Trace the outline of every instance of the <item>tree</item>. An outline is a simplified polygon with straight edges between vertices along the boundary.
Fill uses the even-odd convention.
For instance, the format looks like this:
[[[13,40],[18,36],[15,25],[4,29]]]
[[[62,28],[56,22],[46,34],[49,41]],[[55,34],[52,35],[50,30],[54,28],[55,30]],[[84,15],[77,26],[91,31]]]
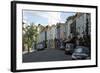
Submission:
[[[22,30],[24,31],[25,29],[25,33],[23,35],[23,44],[27,44],[28,48],[28,52],[30,52],[30,48],[32,47],[32,43],[35,42],[36,44],[37,38],[37,34],[38,36],[37,31],[37,26],[32,23],[33,24],[29,25]]]

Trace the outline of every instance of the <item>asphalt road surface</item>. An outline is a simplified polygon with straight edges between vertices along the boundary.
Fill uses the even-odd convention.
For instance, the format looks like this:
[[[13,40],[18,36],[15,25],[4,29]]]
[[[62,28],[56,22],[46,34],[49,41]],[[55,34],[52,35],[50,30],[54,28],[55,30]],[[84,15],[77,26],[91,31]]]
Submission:
[[[54,61],[61,61],[68,60],[72,60],[71,55],[66,55],[64,51],[64,50],[48,49],[46,50],[36,51],[34,52],[23,54],[23,62],[41,62]]]

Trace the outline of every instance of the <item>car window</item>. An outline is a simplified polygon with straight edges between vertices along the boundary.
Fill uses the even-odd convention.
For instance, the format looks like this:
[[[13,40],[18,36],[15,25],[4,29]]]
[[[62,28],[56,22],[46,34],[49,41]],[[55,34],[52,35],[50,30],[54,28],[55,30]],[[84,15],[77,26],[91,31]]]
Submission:
[[[76,52],[82,52],[82,48],[79,48],[74,51]]]
[[[83,49],[83,52],[88,53],[90,51],[87,49]]]
[[[89,52],[88,48],[80,48],[82,47],[78,48],[74,51],[76,52],[80,52],[87,53]]]

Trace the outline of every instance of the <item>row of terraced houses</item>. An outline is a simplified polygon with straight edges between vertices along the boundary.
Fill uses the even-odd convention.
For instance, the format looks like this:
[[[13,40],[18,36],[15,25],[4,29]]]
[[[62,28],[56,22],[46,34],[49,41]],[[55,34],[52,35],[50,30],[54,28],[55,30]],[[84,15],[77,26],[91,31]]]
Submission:
[[[40,24],[38,26],[39,33],[37,43],[37,45],[42,44],[43,46],[44,47],[48,49],[49,48],[51,48],[56,49],[61,47],[61,46],[64,42],[68,42],[72,39],[74,38],[72,37],[83,38],[85,36],[89,35],[90,37],[90,30],[91,32],[90,25],[91,27],[90,23],[91,24],[90,18],[90,14],[86,13],[76,13],[76,15],[74,16],[70,16],[65,23],[60,23],[54,24],[50,26],[49,25],[45,26],[44,26]]]
[[[37,45],[33,48],[32,49],[40,48],[39,47],[42,43],[42,47],[46,49],[57,49],[61,47],[61,46],[67,44],[65,43],[74,41],[78,46],[80,43],[78,39],[82,38],[86,36],[89,36],[90,38],[91,33],[90,35],[91,31],[91,15],[88,13],[77,13],[73,16],[68,17],[66,22],[64,23],[60,23],[60,22],[55,24],[44,26],[40,24],[37,26],[38,34],[37,39],[38,37],[37,41],[38,42],[34,44]],[[77,38],[75,41],[74,38]]]

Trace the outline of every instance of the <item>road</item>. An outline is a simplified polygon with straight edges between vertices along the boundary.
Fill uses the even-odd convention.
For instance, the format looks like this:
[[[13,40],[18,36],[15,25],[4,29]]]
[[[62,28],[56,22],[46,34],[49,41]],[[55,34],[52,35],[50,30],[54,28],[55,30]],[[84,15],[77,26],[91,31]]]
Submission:
[[[54,61],[58,61],[69,60],[73,59],[71,57],[71,55],[66,55],[64,51],[64,50],[48,49],[47,50],[37,51],[29,53],[23,54],[23,62],[41,62]]]

